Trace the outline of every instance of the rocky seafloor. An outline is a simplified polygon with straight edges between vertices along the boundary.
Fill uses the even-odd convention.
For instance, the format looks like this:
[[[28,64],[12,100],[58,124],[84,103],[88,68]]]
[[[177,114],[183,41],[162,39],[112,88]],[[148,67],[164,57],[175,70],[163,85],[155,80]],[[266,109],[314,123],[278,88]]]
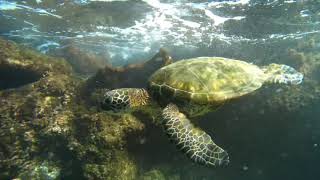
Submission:
[[[134,65],[123,68],[113,68],[107,65],[90,78],[86,79],[78,76],[73,70],[78,68],[73,67],[64,60],[43,55],[5,40],[0,40],[0,179],[100,179],[121,180],[140,179],[144,180],[165,179],[183,180],[212,179],[244,179],[248,180],[281,179],[317,179],[319,173],[316,166],[320,160],[319,142],[320,138],[320,124],[317,119],[320,102],[320,87],[319,83],[320,65],[320,55],[311,50],[315,45],[315,39],[310,39],[293,49],[289,49],[281,63],[288,63],[305,74],[304,82],[298,86],[266,86],[251,94],[232,102],[228,102],[220,109],[203,117],[196,123],[214,137],[216,142],[229,152],[231,163],[225,167],[204,167],[192,163],[170,143],[160,127],[152,122],[151,117],[140,113],[136,113],[119,115],[101,111],[96,102],[95,95],[102,88],[129,87],[140,86],[154,70],[165,63]]]

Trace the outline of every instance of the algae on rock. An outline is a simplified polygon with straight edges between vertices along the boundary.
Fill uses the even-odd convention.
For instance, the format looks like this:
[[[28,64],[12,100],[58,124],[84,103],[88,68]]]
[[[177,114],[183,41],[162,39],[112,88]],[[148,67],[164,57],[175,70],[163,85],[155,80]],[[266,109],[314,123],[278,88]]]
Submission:
[[[142,123],[130,115],[118,116],[112,116],[103,112],[99,112],[95,108],[86,106],[79,92],[79,86],[85,82],[73,74],[71,66],[62,59],[51,58],[21,47],[13,43],[0,39],[0,73],[1,77],[0,84],[0,179],[18,178],[27,179],[40,179],[45,177],[51,179],[63,178],[72,179],[96,178],[107,179],[126,179],[130,177],[135,178],[137,171],[137,167],[125,148],[127,135],[135,131],[141,131],[144,127]],[[123,167],[127,173],[122,172]]]

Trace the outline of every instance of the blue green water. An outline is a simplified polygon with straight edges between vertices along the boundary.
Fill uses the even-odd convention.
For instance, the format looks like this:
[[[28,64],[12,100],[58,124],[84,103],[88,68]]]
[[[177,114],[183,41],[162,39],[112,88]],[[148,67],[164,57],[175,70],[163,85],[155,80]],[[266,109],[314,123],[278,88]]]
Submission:
[[[8,1],[0,0],[0,36],[27,46],[47,55],[69,58],[64,49],[71,46],[85,52],[97,55],[104,63],[116,66],[131,64],[149,59],[163,46],[175,60],[201,56],[219,56],[243,60],[260,65],[265,65],[273,62],[287,64],[305,73],[305,83],[301,84],[298,90],[290,91],[291,87],[284,86],[264,87],[260,92],[234,103],[228,103],[216,112],[201,118],[200,126],[213,136],[215,140],[229,152],[232,162],[226,167],[210,168],[193,165],[187,160],[177,155],[177,159],[171,159],[178,153],[173,146],[168,145],[160,130],[154,127],[146,132],[145,143],[138,147],[133,141],[129,149],[144,170],[158,168],[163,169],[177,179],[202,179],[273,180],[316,180],[320,178],[318,165],[320,161],[320,95],[317,89],[320,85],[320,2],[316,0],[273,0],[244,0],[222,1],[186,0],[138,0],[134,1],[88,0],[46,0]]]

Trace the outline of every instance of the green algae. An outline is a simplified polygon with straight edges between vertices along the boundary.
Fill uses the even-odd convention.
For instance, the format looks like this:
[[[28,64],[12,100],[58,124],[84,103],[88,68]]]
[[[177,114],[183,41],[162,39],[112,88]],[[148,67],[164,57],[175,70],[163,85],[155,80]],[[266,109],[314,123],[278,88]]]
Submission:
[[[53,180],[60,179],[59,174],[60,176],[60,168],[51,163],[47,161],[43,161],[45,162],[36,162],[35,165],[30,166],[35,169],[30,169],[29,171],[25,171],[21,173],[18,175],[18,179],[25,180],[33,179],[34,180]]]
[[[163,175],[161,171],[157,170],[153,170],[146,172],[142,177],[141,179],[144,180],[166,180],[165,176]]]

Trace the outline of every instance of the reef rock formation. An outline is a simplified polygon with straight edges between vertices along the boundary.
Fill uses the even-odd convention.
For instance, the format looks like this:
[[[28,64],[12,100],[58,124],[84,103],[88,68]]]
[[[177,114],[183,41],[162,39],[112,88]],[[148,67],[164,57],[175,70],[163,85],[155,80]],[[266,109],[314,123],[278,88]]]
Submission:
[[[65,46],[62,48],[49,53],[55,56],[61,57],[67,60],[67,61],[72,67],[75,72],[83,76],[90,76],[95,74],[98,70],[103,68],[107,65],[108,65],[109,61],[107,53],[105,54],[96,54],[90,51],[84,49],[77,46],[71,41],[67,41]]]
[[[62,74],[69,75],[71,72],[71,68],[66,62],[45,56],[43,56],[38,53],[21,48],[18,48],[15,44],[2,40],[0,42],[0,90],[5,89],[12,88],[16,88],[24,85],[30,83],[37,81],[43,77],[50,76],[54,74]],[[59,63],[55,62],[59,61]]]
[[[1,76],[0,107],[0,179],[11,179],[15,178],[28,179],[81,179],[85,178],[92,179],[124,179],[135,176],[138,171],[134,161],[129,155],[125,147],[127,135],[136,131],[141,131],[144,127],[142,123],[130,115],[119,116],[112,116],[104,112],[97,112],[94,107],[88,107],[84,105],[78,91],[79,87],[83,82],[73,74],[70,67],[64,60],[51,58],[20,47],[10,42],[0,40],[0,72]]]
[[[82,88],[82,92],[84,97],[89,97],[96,91],[100,89],[114,89],[124,87],[145,87],[147,81],[151,74],[161,67],[172,63],[172,58],[168,54],[168,53],[165,49],[161,48],[158,53],[149,60],[142,63],[136,64],[131,64],[127,66],[123,67],[113,67],[108,65],[104,68],[99,70],[96,74],[88,79]]]

